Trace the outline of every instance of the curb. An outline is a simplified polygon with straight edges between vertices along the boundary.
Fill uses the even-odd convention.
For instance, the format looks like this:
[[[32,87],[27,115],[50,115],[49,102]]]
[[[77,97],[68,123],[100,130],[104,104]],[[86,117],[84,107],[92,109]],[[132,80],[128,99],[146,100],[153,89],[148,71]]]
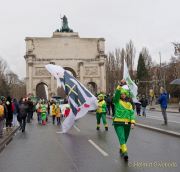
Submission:
[[[154,127],[151,126],[138,123],[135,124],[135,125],[142,128],[149,129],[155,131],[157,131],[161,133],[166,134],[173,136],[179,137],[180,139],[180,133],[169,130],[165,130],[160,128]]]
[[[151,126],[138,123],[137,123],[134,125],[142,128],[149,129],[155,131],[157,131],[161,133],[166,134],[180,138],[180,133],[169,130],[166,130],[159,128]],[[112,117],[111,116],[107,116],[108,119],[112,119]]]
[[[0,152],[8,145],[13,138],[14,135],[19,128],[20,127],[16,127],[10,134],[3,139],[2,140],[0,143]]]

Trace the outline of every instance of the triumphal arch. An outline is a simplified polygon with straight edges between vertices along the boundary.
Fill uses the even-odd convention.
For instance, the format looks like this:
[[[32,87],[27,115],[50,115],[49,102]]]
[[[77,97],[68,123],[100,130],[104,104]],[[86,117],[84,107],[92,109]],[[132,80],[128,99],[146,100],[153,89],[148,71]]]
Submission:
[[[51,37],[26,37],[25,41],[26,43],[26,52],[25,56],[26,64],[26,86],[27,94],[31,94],[36,95],[38,85],[43,83],[47,86],[48,90],[49,97],[57,94],[57,83],[55,78],[49,74],[45,67],[46,64],[54,64],[59,65],[70,71],[73,75],[91,91],[95,94],[96,93],[102,91],[106,92],[106,81],[105,58],[106,58],[105,51],[105,38],[81,38],[77,32],[73,32],[73,30],[69,29],[66,16],[63,17],[62,27],[60,30],[56,30]]]

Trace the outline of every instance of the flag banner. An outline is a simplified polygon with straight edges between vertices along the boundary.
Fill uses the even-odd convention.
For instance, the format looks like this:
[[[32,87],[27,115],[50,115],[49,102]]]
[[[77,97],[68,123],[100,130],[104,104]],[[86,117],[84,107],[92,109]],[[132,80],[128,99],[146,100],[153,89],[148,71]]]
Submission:
[[[133,82],[129,74],[128,68],[126,62],[124,58],[124,67],[123,78],[126,82],[129,88],[132,95],[133,102],[137,102],[138,101],[137,98],[138,89],[137,85]]]
[[[97,109],[97,98],[88,90],[73,76],[67,71],[65,70],[60,66],[49,64],[45,66],[48,71],[54,76],[63,87],[65,91],[65,93],[68,97],[68,102],[70,106],[71,110],[70,113],[67,118],[63,121],[62,126],[62,132],[65,133],[72,127],[75,121],[76,120],[86,115],[88,111]]]

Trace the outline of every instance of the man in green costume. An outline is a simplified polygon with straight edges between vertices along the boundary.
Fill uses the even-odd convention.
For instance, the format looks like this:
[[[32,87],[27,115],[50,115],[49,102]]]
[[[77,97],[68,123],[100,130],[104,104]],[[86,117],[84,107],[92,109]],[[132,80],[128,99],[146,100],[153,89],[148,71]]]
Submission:
[[[129,90],[125,89],[120,86],[118,86],[115,92],[114,100],[115,108],[115,115],[113,119],[113,124],[117,135],[119,140],[120,146],[120,153],[123,158],[124,156],[124,160],[127,161],[128,159],[128,150],[126,144],[127,141],[130,133],[131,128],[134,128],[135,120],[134,111],[132,105],[129,101],[129,94],[130,96]]]
[[[47,111],[47,107],[44,100],[43,101],[41,105],[41,113],[42,125],[46,125],[46,119]]]
[[[106,103],[104,99],[104,95],[103,94],[99,94],[98,97],[98,107],[96,111],[97,126],[97,130],[101,129],[100,128],[100,122],[102,117],[102,120],[105,127],[105,130],[108,131],[108,125],[106,119],[106,108],[107,110],[106,105]]]

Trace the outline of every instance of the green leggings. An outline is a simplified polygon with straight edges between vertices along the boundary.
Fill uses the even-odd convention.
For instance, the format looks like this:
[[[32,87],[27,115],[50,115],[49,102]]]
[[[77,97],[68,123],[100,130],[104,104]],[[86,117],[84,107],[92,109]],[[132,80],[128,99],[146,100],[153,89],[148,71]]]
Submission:
[[[103,123],[105,127],[107,127],[106,116],[106,112],[102,113],[96,113],[97,125],[98,126],[100,126],[101,117],[103,122]]]
[[[125,125],[127,124],[114,124],[114,127],[119,140],[120,145],[126,144],[126,143],[128,139],[131,127],[130,124]]]

